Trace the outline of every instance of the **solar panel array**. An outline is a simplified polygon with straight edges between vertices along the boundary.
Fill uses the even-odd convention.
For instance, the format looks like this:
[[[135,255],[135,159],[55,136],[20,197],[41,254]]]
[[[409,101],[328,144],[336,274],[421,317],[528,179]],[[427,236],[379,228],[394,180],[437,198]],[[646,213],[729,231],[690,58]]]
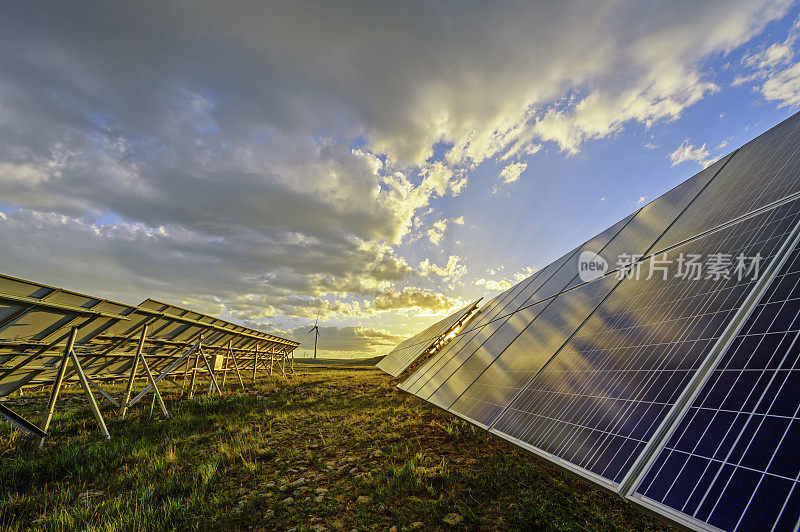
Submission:
[[[204,369],[189,354],[202,351],[204,361],[208,354],[217,364],[207,373],[223,374],[234,369],[241,380],[241,369],[255,377],[257,371],[270,369],[276,360],[283,362],[299,343],[228,322],[224,320],[150,299],[135,307],[0,274],[0,399],[27,386],[56,384],[66,360],[66,350],[74,351],[77,362],[63,376],[64,382],[87,380],[103,397],[118,405],[98,384],[104,381],[126,379],[135,368],[138,376],[144,376],[137,352],[145,355],[147,368],[154,373],[195,373]],[[17,415],[1,404],[0,413],[22,428],[37,428],[22,424]],[[74,341],[69,344],[74,329]]]
[[[405,340],[378,362],[377,367],[383,371],[397,377],[421,356],[454,331],[461,328],[470,319],[480,300],[479,299],[460,309],[449,316],[435,323],[421,332]]]
[[[800,509],[800,325],[800,114],[796,114],[488,302],[475,320],[398,386],[684,526],[699,529],[748,530],[799,529]],[[611,270],[595,278],[579,275],[586,258],[601,256]]]

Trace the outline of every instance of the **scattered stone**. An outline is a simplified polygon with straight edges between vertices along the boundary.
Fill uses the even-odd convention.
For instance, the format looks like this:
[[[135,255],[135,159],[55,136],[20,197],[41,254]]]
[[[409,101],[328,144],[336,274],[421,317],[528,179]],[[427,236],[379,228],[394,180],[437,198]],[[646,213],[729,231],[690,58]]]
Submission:
[[[264,486],[269,489],[270,489],[275,487],[275,482],[269,482]]]
[[[359,496],[356,501],[358,503],[366,503],[370,502],[370,498],[367,496],[361,495],[363,496]]]
[[[346,458],[346,462],[350,463],[355,462],[355,458],[352,456],[347,456]]]
[[[358,472],[358,468],[356,467],[354,467],[348,471],[350,472],[348,473],[352,474],[356,474]]]
[[[310,496],[306,496],[308,497],[305,497],[304,502],[306,502],[310,501]]]
[[[279,491],[284,492],[288,489],[288,488],[286,484],[283,484],[279,487]]]
[[[316,488],[315,492],[319,494],[329,493],[327,492],[330,491],[326,488],[318,487],[320,488]]]
[[[464,521],[464,517],[457,513],[449,513],[443,520],[444,523],[450,526],[456,526]]]
[[[283,501],[282,500],[283,504],[290,505],[294,503],[294,498],[292,497],[287,497]]]
[[[324,495],[319,495],[315,497],[314,502],[318,504],[323,502],[324,498]]]
[[[302,477],[300,477],[300,478],[289,484],[293,487],[295,487],[300,486],[306,483],[306,478]]]
[[[312,530],[315,532],[323,532],[327,531],[327,528],[324,526],[320,524],[319,524],[312,526]]]

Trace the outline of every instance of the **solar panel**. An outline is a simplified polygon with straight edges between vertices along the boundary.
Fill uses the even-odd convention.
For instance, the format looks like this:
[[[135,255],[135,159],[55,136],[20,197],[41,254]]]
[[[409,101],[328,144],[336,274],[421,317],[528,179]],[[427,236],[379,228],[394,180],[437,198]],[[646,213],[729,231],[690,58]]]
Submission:
[[[611,268],[615,268],[622,253],[644,256],[649,252],[656,240],[685,209],[688,205],[725,163],[725,158],[681,184],[588,242],[564,265],[562,278],[573,277],[569,287],[576,286],[582,282],[578,272],[579,264],[574,260],[587,250],[596,253],[606,260]],[[431,395],[419,394],[440,407],[449,408],[468,387],[516,338],[537,316],[542,308],[535,312],[517,317],[507,328],[504,320],[495,329],[500,336],[487,336],[488,340],[474,350],[464,349],[451,359],[458,365]],[[532,297],[517,308],[523,308],[539,300],[540,292],[536,292]],[[562,298],[550,312],[558,314]],[[584,319],[592,309],[584,307],[586,314],[582,314]],[[527,316],[531,319],[527,324],[523,323]]]
[[[764,133],[735,152],[712,181],[670,231],[661,238],[656,246],[655,251],[667,248],[728,221],[800,192],[800,142],[800,112]]]
[[[626,226],[635,215],[632,214],[612,226],[590,240],[569,255],[549,277],[538,276],[539,282],[529,283],[504,309],[502,318],[498,318],[484,328],[467,344],[455,353],[441,369],[429,376],[428,381],[414,393],[425,399],[429,399],[434,392],[446,383],[456,370],[490,338],[501,328],[511,314],[519,310],[522,306],[534,304],[550,297],[562,291],[575,276],[579,267],[578,262],[582,253],[586,251],[597,253]],[[437,398],[433,404],[443,405],[448,399],[444,397]],[[443,406],[449,406],[450,402]]]
[[[612,292],[585,323],[534,378],[522,388],[514,400],[492,426],[493,432],[563,460],[582,472],[593,474],[596,480],[612,487],[618,486],[660,423],[748,296],[756,281],[749,276],[739,280],[736,276],[690,280],[672,276],[654,276],[649,280],[624,279]],[[800,219],[800,200],[750,218],[676,248],[673,253],[708,255],[721,252],[772,258]]]
[[[727,530],[796,530],[800,514],[800,460],[796,457],[800,446],[800,298],[800,250],[796,247],[743,327],[675,426],[670,437],[657,453],[632,496],[635,500],[690,526],[700,527],[708,525]]]
[[[494,321],[498,316],[510,313],[512,308],[517,309],[522,302],[530,296],[530,291],[541,287],[575,251],[575,249],[550,265],[530,276],[502,294],[494,308],[478,316],[477,323],[468,331],[460,335],[436,356],[436,360],[416,373],[417,378],[413,381],[409,381],[409,385],[406,389],[412,393],[419,394],[421,389],[445,366],[451,361],[452,357],[474,342],[490,335],[495,326]]]
[[[399,345],[376,364],[379,369],[394,376],[398,376],[420,356],[429,349],[443,336],[448,334],[453,328],[457,326],[475,310],[480,299],[462,308],[409,339]]]
[[[219,356],[221,364],[216,368],[206,367],[213,381],[215,373],[227,374],[230,360],[243,387],[240,370],[248,367],[255,374],[258,368],[271,368],[276,356],[284,359],[297,347],[298,343],[189,310],[149,299],[135,307],[0,274],[0,398],[26,386],[54,384],[50,412],[62,382],[79,381],[86,391],[103,433],[108,434],[89,386],[114,405],[121,405],[98,385],[106,380],[135,378],[134,368],[155,371],[162,379],[167,371],[195,371],[187,354],[196,348],[206,355]],[[18,427],[40,438],[47,428],[41,429],[4,407],[0,413]],[[148,355],[139,367],[140,352]],[[122,402],[124,413],[129,395]],[[262,358],[258,359],[257,350],[261,350]],[[148,335],[141,334],[147,328]]]
[[[490,312],[485,313],[403,383],[401,387],[683,525],[700,529],[800,529],[800,461],[796,458],[800,432],[800,250],[789,253],[800,239],[800,112],[602,233],[614,235],[593,248],[613,269],[624,254],[632,255],[641,276],[620,269],[590,281],[576,275],[580,248],[498,297]],[[754,272],[734,261],[755,259],[762,267]],[[703,274],[692,274],[697,258],[705,260]]]

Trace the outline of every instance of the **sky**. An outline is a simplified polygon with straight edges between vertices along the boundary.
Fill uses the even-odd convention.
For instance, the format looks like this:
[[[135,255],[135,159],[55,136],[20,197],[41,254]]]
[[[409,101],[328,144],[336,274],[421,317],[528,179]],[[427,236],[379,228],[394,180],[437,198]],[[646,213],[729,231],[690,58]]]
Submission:
[[[0,5],[0,272],[131,304],[153,297],[301,341],[301,354],[314,347],[310,327],[319,315],[321,354],[336,357],[378,355],[477,297],[488,300],[800,109],[800,4],[783,0],[507,2],[244,1],[10,2]]]

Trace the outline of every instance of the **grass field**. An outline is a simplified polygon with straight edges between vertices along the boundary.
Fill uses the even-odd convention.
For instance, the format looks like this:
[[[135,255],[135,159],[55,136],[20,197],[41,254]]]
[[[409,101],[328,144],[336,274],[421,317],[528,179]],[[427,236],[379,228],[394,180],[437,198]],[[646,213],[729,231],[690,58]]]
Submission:
[[[334,363],[297,365],[300,374],[290,379],[263,377],[246,393],[237,392],[229,377],[223,396],[203,395],[181,400],[178,388],[167,384],[165,397],[172,419],[162,420],[157,407],[151,412],[149,397],[138,404],[124,423],[114,410],[104,410],[113,440],[102,442],[80,388],[68,388],[59,401],[50,439],[42,450],[35,450],[27,439],[4,422],[0,424],[0,529],[49,529],[145,530],[164,529],[323,530],[452,529],[443,519],[463,520],[456,527],[475,529],[604,530],[661,530],[669,528],[618,498],[432,406],[391,386],[387,376],[370,366]],[[45,391],[38,396],[15,397],[9,406],[35,420],[46,404]]]

